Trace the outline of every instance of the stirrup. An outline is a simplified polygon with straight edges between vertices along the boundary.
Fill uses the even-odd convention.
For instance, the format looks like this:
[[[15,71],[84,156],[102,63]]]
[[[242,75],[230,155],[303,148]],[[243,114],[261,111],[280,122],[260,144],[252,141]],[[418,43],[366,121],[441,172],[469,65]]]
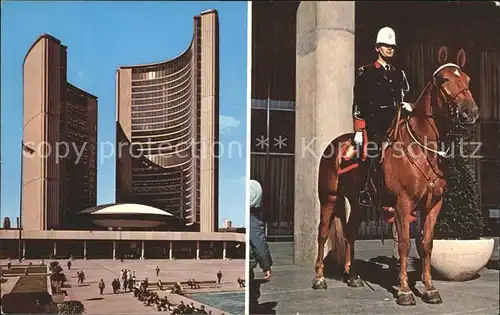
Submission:
[[[358,204],[363,207],[371,208],[372,206],[372,201],[371,196],[367,189],[363,189],[360,193],[358,199]]]

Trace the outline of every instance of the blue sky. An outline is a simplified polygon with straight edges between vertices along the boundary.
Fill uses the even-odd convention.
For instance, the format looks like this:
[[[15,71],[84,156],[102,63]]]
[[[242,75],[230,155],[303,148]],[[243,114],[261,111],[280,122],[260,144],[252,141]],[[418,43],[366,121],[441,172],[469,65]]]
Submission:
[[[247,61],[247,2],[39,2],[2,2],[1,31],[1,148],[2,159],[1,180],[1,217],[9,216],[14,225],[19,212],[20,172],[20,145],[22,138],[22,65],[25,54],[40,34],[47,33],[57,38],[67,47],[67,78],[70,83],[98,97],[98,142],[115,142],[115,72],[118,66],[162,61],[176,56],[187,48],[192,38],[194,16],[207,9],[215,9],[219,12],[220,34],[220,141],[225,150],[220,157],[219,208],[219,226],[226,219],[233,220],[233,226],[245,226],[246,129]],[[97,204],[115,202],[115,157],[98,160],[98,183]],[[241,155],[234,144],[229,155],[229,142],[240,143]]]

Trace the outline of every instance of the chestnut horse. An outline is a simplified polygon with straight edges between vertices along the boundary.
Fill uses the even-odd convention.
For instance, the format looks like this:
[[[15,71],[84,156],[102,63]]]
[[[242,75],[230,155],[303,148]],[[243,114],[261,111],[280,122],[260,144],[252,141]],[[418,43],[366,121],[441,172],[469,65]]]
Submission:
[[[469,89],[470,77],[461,69],[465,64],[465,53],[462,48],[457,55],[457,64],[446,63],[448,53],[445,47],[441,47],[438,54],[439,66],[415,103],[413,112],[406,118],[396,122],[392,142],[385,150],[380,168],[386,193],[392,197],[398,240],[398,250],[400,258],[399,280],[400,284],[397,301],[398,305],[415,305],[415,298],[408,285],[407,262],[410,246],[409,221],[416,211],[420,211],[422,220],[421,237],[421,245],[423,250],[421,279],[426,288],[422,298],[424,302],[434,304],[443,303],[439,293],[432,283],[430,261],[433,244],[433,233],[435,224],[443,202],[443,193],[447,184],[443,174],[442,158],[446,155],[436,149],[441,145],[447,131],[457,126],[473,126],[479,116],[479,110]],[[344,272],[347,277],[347,286],[356,287],[364,285],[351,263],[354,259],[354,245],[360,224],[364,215],[363,208],[358,204],[364,167],[355,168],[345,173],[339,172],[339,148],[352,138],[352,134],[344,134],[332,141],[325,151],[320,161],[318,187],[321,210],[318,232],[318,249],[315,267],[316,276],[313,282],[313,289],[327,289],[324,277],[324,245],[330,235],[333,256],[344,262]],[[343,204],[346,197],[351,205],[351,212],[348,216]]]

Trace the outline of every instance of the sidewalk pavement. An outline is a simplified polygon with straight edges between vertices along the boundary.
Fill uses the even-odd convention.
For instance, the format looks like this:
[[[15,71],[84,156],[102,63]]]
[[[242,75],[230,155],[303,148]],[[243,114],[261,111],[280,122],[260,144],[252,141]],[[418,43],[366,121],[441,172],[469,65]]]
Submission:
[[[411,314],[442,315],[462,314],[467,315],[499,314],[499,269],[484,269],[480,273],[480,277],[466,282],[433,281],[434,285],[439,290],[444,304],[436,305],[428,305],[416,296],[417,306],[402,307],[396,304],[390,283],[397,287],[397,275],[389,270],[386,264],[387,258],[392,256],[393,240],[387,240],[383,246],[379,240],[356,241],[356,258],[360,260],[361,268],[360,272],[365,281],[365,286],[360,288],[350,288],[341,281],[334,279],[327,279],[328,289],[324,290],[313,290],[311,286],[314,275],[314,264],[307,268],[293,265],[293,243],[269,243],[274,262],[272,277],[270,281],[261,285],[261,297],[259,301],[263,312],[269,314],[372,314],[395,315]],[[419,281],[420,275],[412,275],[417,281],[416,288],[420,293],[423,289],[423,284]],[[417,257],[413,242],[410,256]],[[260,270],[256,270],[257,277],[261,278]]]

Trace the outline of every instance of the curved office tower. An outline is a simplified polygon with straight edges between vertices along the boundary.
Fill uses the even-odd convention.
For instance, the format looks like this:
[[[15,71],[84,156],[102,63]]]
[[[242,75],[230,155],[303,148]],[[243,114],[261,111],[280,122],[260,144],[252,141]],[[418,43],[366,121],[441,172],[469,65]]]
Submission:
[[[194,18],[194,34],[190,47],[176,58],[158,63],[119,67],[117,74],[117,165],[116,202],[125,202],[149,205],[171,213],[203,232],[212,232],[217,230],[218,218],[218,151],[217,146],[219,129],[218,116],[218,19],[216,10],[209,10]]]
[[[22,176],[22,226],[26,230],[71,229],[79,228],[78,212],[96,205],[97,165],[96,143],[97,139],[97,98],[67,82],[67,48],[57,39],[47,34],[43,34],[33,44],[25,56],[23,67],[23,104],[24,110]]]

